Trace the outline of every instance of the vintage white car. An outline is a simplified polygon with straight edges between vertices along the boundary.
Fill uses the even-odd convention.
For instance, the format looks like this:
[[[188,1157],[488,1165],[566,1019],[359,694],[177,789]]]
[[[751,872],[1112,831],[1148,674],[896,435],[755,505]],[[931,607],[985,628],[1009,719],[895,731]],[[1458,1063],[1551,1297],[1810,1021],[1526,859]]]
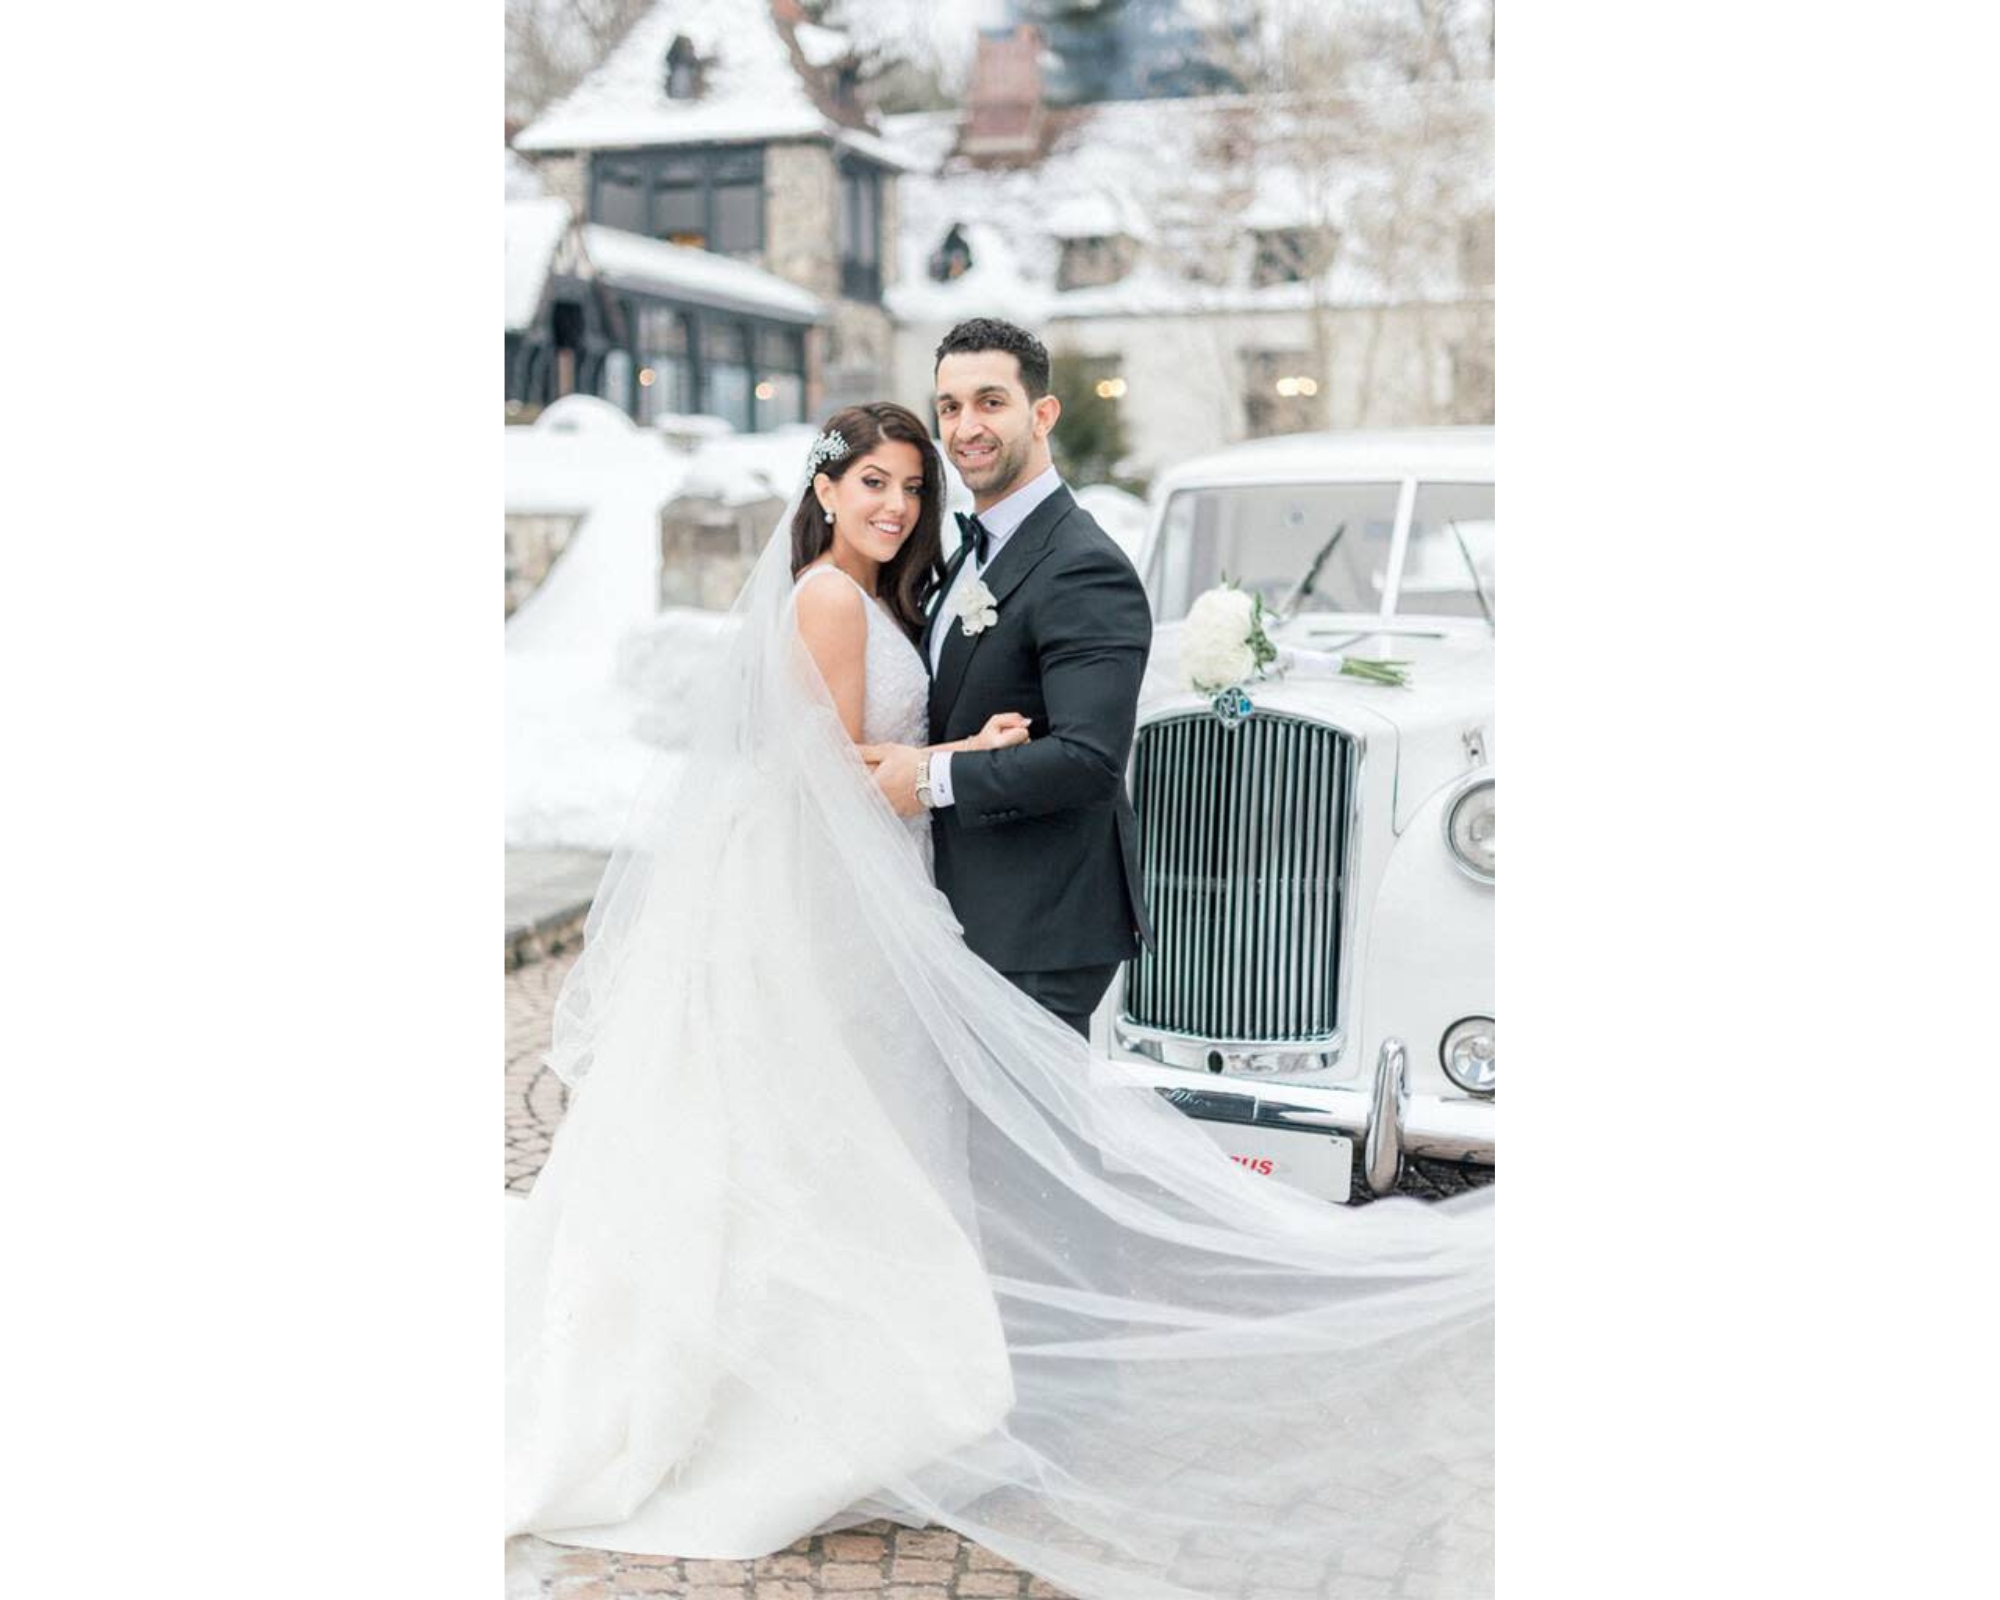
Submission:
[[[1178,1104],[1248,1168],[1339,1201],[1391,1191],[1409,1163],[1485,1180],[1495,1163],[1493,564],[1493,430],[1450,428],[1270,438],[1183,463],[1158,480],[1140,563],[1158,626],[1129,774],[1156,947],[1128,964],[1093,1020],[1094,1049]],[[1277,646],[1407,661],[1409,684],[1391,688],[1300,666],[1245,685],[1248,707],[1192,691],[1179,676],[1180,627],[1197,595],[1228,580],[1262,595]]]

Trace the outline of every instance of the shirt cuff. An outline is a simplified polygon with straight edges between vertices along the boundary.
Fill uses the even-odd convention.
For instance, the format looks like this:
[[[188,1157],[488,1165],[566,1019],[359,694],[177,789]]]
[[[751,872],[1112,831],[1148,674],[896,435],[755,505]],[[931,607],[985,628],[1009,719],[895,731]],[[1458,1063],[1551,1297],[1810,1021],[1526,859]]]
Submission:
[[[941,809],[953,805],[950,775],[951,751],[933,752],[928,761],[930,787],[934,809]]]

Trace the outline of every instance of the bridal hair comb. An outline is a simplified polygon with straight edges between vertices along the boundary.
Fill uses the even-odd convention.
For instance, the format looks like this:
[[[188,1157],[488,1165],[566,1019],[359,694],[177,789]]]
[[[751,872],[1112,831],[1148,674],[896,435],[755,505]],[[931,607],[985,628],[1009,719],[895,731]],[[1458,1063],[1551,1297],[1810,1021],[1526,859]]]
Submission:
[[[806,474],[809,483],[824,463],[843,459],[850,453],[850,447],[842,434],[836,430],[829,430],[817,435],[809,451]]]

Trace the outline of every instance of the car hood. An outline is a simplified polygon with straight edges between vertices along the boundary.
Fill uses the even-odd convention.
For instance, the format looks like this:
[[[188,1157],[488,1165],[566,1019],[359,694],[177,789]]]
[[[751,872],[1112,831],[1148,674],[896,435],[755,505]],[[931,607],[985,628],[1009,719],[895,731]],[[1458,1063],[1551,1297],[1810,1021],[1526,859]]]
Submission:
[[[1491,764],[1496,754],[1493,719],[1493,636],[1482,621],[1453,618],[1383,618],[1351,615],[1310,615],[1270,632],[1279,648],[1405,661],[1410,683],[1400,689],[1374,685],[1300,663],[1245,685],[1255,707],[1321,720],[1364,737],[1371,750],[1390,750],[1396,765],[1395,827],[1399,833],[1428,796],[1480,763]],[[1210,698],[1187,687],[1180,670],[1181,623],[1158,628],[1141,697],[1141,720],[1203,708]]]

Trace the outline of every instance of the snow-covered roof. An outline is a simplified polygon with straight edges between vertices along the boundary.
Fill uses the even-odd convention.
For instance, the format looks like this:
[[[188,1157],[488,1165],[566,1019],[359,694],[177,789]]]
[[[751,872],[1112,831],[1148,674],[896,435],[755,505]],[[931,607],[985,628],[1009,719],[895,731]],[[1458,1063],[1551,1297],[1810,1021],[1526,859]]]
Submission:
[[[510,200],[505,207],[505,304],[506,328],[510,333],[528,327],[536,318],[559,246],[574,223],[570,208],[564,200],[544,196],[540,198]]]
[[[1476,82],[1371,92],[1344,103],[1338,116],[1240,96],[1100,103],[1052,113],[1050,147],[1041,161],[1015,166],[980,166],[954,156],[958,114],[931,112],[885,118],[884,136],[929,170],[898,182],[900,276],[886,299],[901,320],[947,322],[1002,306],[1009,316],[1041,319],[1296,309],[1317,304],[1359,306],[1488,295],[1491,285],[1459,282],[1457,220],[1491,204],[1491,84]],[[1246,234],[1251,230],[1331,225],[1340,241],[1321,283],[1250,284]],[[1142,242],[1131,273],[1115,283],[1063,292],[1056,283],[1064,239],[1124,233]],[[955,223],[972,249],[972,270],[943,284],[929,278],[928,260]],[[1394,207],[1420,218],[1424,226],[1389,230],[1369,226]],[[1399,240],[1393,257],[1372,242],[1385,235]],[[1204,282],[1188,269],[1197,262],[1220,282]]]
[[[801,51],[808,63],[815,67],[825,67],[841,61],[856,53],[853,41],[845,31],[808,22],[796,25],[794,32]]]
[[[696,304],[799,323],[816,323],[827,314],[823,302],[807,291],[747,262],[599,225],[587,223],[582,230],[585,253],[603,279],[628,288],[651,290]]]
[[[546,187],[537,168],[511,148],[505,148],[505,199],[511,201],[537,198],[547,193]]]
[[[515,147],[529,151],[563,151],[834,135],[839,126],[812,100],[766,0],[658,0],[578,87],[516,136]],[[665,59],[676,38],[686,36],[702,66],[700,94],[675,100],[666,93]],[[806,58],[832,48],[827,30],[814,28],[811,43],[801,42]]]

